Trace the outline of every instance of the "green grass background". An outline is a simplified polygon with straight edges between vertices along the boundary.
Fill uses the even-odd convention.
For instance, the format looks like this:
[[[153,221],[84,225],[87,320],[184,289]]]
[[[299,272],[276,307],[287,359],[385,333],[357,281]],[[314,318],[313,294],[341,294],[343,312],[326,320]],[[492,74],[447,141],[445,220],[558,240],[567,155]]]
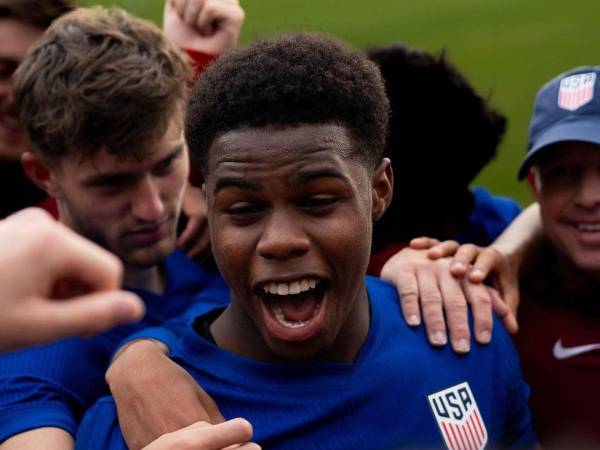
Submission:
[[[360,48],[399,41],[436,52],[445,48],[450,58],[472,81],[480,93],[490,98],[493,105],[509,117],[509,129],[496,158],[477,178],[475,184],[487,186],[496,193],[512,196],[525,205],[531,202],[527,187],[515,179],[516,169],[525,152],[528,122],[536,89],[558,73],[576,66],[600,64],[600,2],[590,0],[348,0],[240,0],[247,14],[241,41],[247,42],[257,37],[293,30],[317,30],[333,33]],[[97,1],[83,0],[83,4],[116,4],[139,16],[161,23],[163,0],[141,0]],[[421,169],[426,177],[427,168]]]

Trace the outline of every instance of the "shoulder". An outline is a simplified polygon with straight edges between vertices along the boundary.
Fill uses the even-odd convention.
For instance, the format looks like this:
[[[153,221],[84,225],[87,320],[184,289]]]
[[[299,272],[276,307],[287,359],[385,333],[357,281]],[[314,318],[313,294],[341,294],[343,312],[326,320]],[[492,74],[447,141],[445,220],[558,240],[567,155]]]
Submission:
[[[474,208],[474,212],[484,213],[490,215],[491,214],[512,219],[520,213],[522,209],[518,202],[513,199],[508,197],[498,196],[492,194],[484,188],[480,187],[472,188],[475,203]]]

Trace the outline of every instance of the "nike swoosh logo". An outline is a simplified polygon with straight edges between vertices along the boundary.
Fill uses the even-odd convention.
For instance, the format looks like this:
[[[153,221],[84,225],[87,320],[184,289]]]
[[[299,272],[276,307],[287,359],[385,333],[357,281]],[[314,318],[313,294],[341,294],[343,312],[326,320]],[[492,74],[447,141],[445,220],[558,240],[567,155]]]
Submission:
[[[600,349],[600,343],[597,343],[585,345],[570,347],[564,347],[560,338],[555,344],[553,348],[553,354],[556,359],[561,360],[567,359],[581,354]]]

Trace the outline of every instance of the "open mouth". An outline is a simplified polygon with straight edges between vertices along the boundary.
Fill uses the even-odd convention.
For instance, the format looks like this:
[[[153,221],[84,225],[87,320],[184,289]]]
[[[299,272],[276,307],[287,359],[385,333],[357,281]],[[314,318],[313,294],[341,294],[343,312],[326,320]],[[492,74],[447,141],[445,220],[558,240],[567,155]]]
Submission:
[[[323,279],[309,277],[287,282],[268,282],[261,285],[255,290],[260,302],[265,324],[269,332],[277,338],[287,340],[301,340],[308,339],[318,331],[323,323],[324,313],[324,301],[328,283]]]
[[[577,229],[578,231],[583,232],[599,232],[600,230],[600,223],[575,223],[574,225]]]

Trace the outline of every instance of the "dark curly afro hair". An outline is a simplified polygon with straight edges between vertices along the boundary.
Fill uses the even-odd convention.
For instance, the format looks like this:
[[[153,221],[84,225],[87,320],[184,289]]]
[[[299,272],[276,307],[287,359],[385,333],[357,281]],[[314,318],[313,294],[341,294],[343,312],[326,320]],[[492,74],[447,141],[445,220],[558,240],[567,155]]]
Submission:
[[[438,57],[421,50],[410,48],[398,43],[390,46],[372,48],[367,51],[368,57],[380,68],[390,101],[391,113],[389,134],[385,155],[390,158],[399,183],[406,182],[406,186],[414,186],[414,182],[422,179],[422,172],[414,169],[426,167],[431,179],[436,179],[463,191],[478,173],[494,156],[506,129],[506,117],[491,108],[486,100],[478,94],[469,82],[446,57],[443,51]]]
[[[276,39],[258,41],[246,47],[235,50],[210,65],[200,77],[191,94],[186,119],[185,134],[194,165],[206,175],[209,149],[215,138],[231,130],[270,126],[293,126],[303,124],[335,123],[347,127],[356,143],[354,156],[372,168],[381,160],[385,143],[389,112],[389,105],[379,70],[365,56],[338,40],[321,34],[305,33],[284,34]]]

